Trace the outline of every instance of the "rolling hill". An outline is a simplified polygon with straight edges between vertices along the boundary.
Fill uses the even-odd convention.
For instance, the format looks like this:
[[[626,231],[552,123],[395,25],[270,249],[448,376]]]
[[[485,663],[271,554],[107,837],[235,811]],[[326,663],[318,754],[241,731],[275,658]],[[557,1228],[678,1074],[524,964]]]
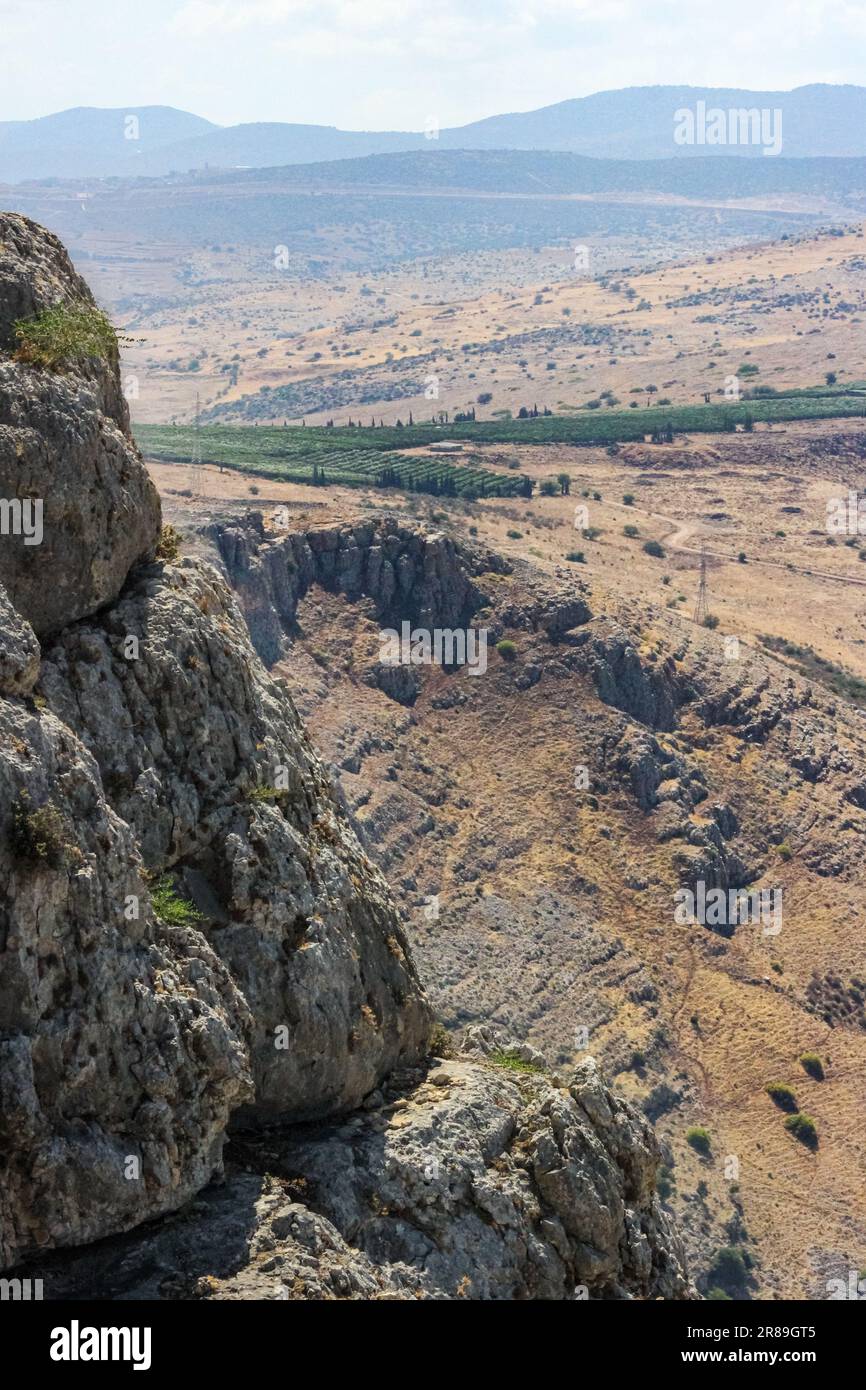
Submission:
[[[270,122],[221,127],[193,114],[167,107],[77,108],[35,120],[0,122],[0,182],[57,177],[105,177],[132,173],[155,176],[207,167],[260,167],[353,158],[399,151],[475,149],[547,150],[618,159],[650,159],[707,155],[762,156],[758,145],[679,145],[674,142],[674,113],[681,108],[694,109],[699,101],[721,109],[764,108],[782,113],[782,156],[866,156],[866,88],[852,85],[810,84],[788,92],[682,86],[636,87],[567,100],[529,112],[503,114],[436,132],[359,132],[309,124]],[[129,139],[125,123],[131,114],[139,119],[140,138]]]

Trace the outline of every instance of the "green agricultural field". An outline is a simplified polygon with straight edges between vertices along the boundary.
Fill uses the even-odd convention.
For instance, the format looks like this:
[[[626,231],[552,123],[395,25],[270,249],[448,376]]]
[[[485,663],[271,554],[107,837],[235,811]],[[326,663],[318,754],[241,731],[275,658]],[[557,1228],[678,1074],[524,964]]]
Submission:
[[[510,496],[531,495],[531,485],[525,477],[438,459],[405,458],[397,451],[447,438],[475,443],[604,445],[640,441],[646,436],[688,432],[726,433],[755,423],[866,416],[866,383],[857,383],[845,388],[820,386],[740,401],[687,406],[595,411],[584,415],[484,421],[442,425],[427,423],[399,428],[202,425],[198,436],[203,461],[277,480],[355,486],[391,486],[446,495]],[[194,426],[139,425],[135,431],[143,453],[157,461],[186,462],[193,454]]]
[[[381,437],[399,435],[402,431],[310,428],[272,428],[210,425],[201,427],[198,440],[203,462],[275,480],[325,485],[391,487],[446,496],[531,496],[531,481],[522,475],[449,462],[436,458],[410,458],[393,451],[393,444]],[[135,431],[144,454],[158,461],[187,462],[193,453],[194,427],[141,425]]]

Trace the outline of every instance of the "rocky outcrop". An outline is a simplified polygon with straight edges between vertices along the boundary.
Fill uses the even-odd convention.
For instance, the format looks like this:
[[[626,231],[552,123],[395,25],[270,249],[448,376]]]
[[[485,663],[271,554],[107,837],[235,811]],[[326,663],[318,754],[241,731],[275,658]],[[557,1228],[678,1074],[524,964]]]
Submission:
[[[109,799],[132,831],[149,870],[159,876],[171,870],[184,897],[194,901],[202,915],[201,929],[230,969],[252,1012],[251,1057],[256,1083],[255,1113],[303,1119],[358,1105],[388,1070],[424,1054],[430,1019],[396,913],[383,881],[362,853],[283,689],[269,679],[255,655],[233,599],[213,569],[188,561],[143,571],[101,619],[69,627],[44,654],[41,686],[56,713],[75,729],[96,758]]]
[[[169,1211],[196,1192],[220,1167],[224,1129],[231,1111],[251,1094],[245,1038],[246,1008],[227,971],[198,932],[156,921],[134,836],[106,803],[95,761],[64,722],[19,700],[0,700],[0,805],[4,831],[0,844],[0,1150],[4,1166],[0,1197],[0,1264],[5,1266],[32,1248],[87,1241]]]
[[[287,1171],[303,1179],[314,1206],[345,1242],[394,1287],[418,1296],[485,1299],[531,1299],[684,1297],[689,1293],[681,1251],[654,1189],[659,1157],[650,1124],[606,1088],[591,1058],[579,1065],[567,1084],[555,1085],[542,1074],[462,1058],[442,1061],[405,1094],[382,1095],[380,1107],[331,1131],[290,1142],[281,1157]],[[276,1264],[281,1281],[296,1272]]]
[[[285,638],[294,628],[298,604],[314,583],[355,600],[365,596],[373,601],[379,621],[390,626],[405,621],[426,629],[464,627],[487,601],[482,576],[507,571],[505,561],[484,549],[467,547],[438,532],[429,532],[391,517],[295,532],[266,529],[261,513],[251,513],[241,519],[214,523],[205,532],[216,547],[233,589],[237,592],[257,652],[269,666],[285,653]]]
[[[582,650],[580,663],[592,676],[600,699],[629,715],[640,723],[656,730],[670,730],[675,727],[678,707],[688,695],[678,680],[673,661],[669,658],[655,668],[642,659],[629,633],[620,627],[603,622]]]
[[[38,641],[31,627],[12,606],[5,591],[0,585],[0,694],[15,696],[26,695],[32,690],[38,675],[41,652]]]
[[[433,1063],[428,1070],[397,1075],[371,1098],[364,1110],[336,1125],[242,1142],[236,1150],[242,1171],[232,1171],[225,1186],[207,1195],[184,1220],[144,1234],[133,1249],[128,1239],[96,1260],[85,1252],[51,1280],[61,1296],[104,1295],[106,1275],[112,1296],[235,1299],[680,1299],[694,1296],[686,1275],[681,1244],[654,1190],[659,1155],[651,1127],[637,1111],[611,1094],[590,1058],[564,1083],[532,1069],[508,1070],[496,1059],[513,1051],[499,1040],[499,1048]]]
[[[13,359],[15,322],[59,305],[95,306],[89,290],[73,269],[58,240],[23,217],[0,213],[0,500],[3,506],[0,540],[0,577],[14,606],[41,637],[112,600],[132,564],[154,548],[161,528],[159,500],[130,435],[127,408],[120,389],[116,350],[107,359],[79,358],[51,372]],[[24,524],[10,512],[24,503],[40,508],[38,527],[33,512]]]

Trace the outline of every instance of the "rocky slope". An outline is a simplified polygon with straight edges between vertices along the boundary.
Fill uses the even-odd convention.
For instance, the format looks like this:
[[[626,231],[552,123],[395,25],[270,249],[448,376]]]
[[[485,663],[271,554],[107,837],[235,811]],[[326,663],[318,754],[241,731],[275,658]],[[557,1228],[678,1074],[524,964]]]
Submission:
[[[440,506],[435,527],[377,515],[367,547],[344,499],[335,499],[330,529],[299,514],[294,536],[277,535],[269,517],[246,516],[210,526],[220,560],[257,622],[266,609],[289,655],[277,664],[318,744],[336,769],[365,844],[400,893],[409,939],[438,1016],[455,1032],[484,1021],[539,1048],[567,1073],[589,1048],[657,1126],[664,1152],[666,1204],[676,1211],[703,1291],[711,1287],[717,1253],[733,1243],[747,1265],[746,1293],[768,1297],[825,1297],[828,1273],[860,1266],[866,1245],[859,1077],[866,1062],[863,931],[866,730],[859,710],[743,642],[731,660],[721,635],[648,604],[625,602],[594,583],[592,594],[565,569],[546,578],[518,560],[503,567],[464,533],[468,518],[455,505],[443,534]],[[382,537],[438,556],[430,622],[444,622],[468,574],[479,604],[469,620],[514,643],[510,660],[491,649],[486,677],[421,667],[410,692],[389,689],[377,678],[379,628],[402,614],[366,576]],[[675,918],[675,892],[702,884],[727,890],[759,887],[783,898],[780,922],[682,923]],[[338,562],[278,610],[276,580],[286,554],[303,555],[312,529]],[[781,1078],[816,1124],[820,1142],[813,1150],[793,1140],[766,1089]],[[712,1150],[701,1156],[686,1139],[695,1124],[708,1129]],[[810,1052],[823,1058],[822,1080],[811,1078],[800,1059]],[[347,586],[338,557],[360,550]]]
[[[680,1247],[654,1192],[658,1153],[646,1123],[609,1093],[588,1063],[567,1084],[513,1058],[503,1069],[498,1043],[476,1038],[476,1057],[439,1065],[429,1059],[432,1018],[394,902],[365,852],[283,686],[260,664],[232,594],[211,565],[178,555],[160,531],[159,505],[128,431],[114,359],[72,353],[48,370],[15,357],[13,323],[59,304],[93,306],[55,239],[21,217],[0,216],[0,493],[8,499],[45,496],[45,542],[25,554],[19,535],[0,539],[0,722],[0,868],[4,887],[0,908],[0,1265],[27,1257],[52,1270],[50,1288],[182,1296],[205,1257],[213,1266],[199,1292],[221,1297],[263,1296],[276,1270],[283,1296],[570,1297],[579,1283],[595,1297],[689,1296]],[[418,614],[460,613],[477,603],[472,574],[456,575],[453,551],[401,534],[394,557],[395,588],[416,597]],[[119,1234],[177,1209],[221,1171],[229,1122],[245,1126],[250,1160],[233,1160],[225,1188],[204,1198],[185,1245],[171,1221],[142,1236]],[[48,1251],[113,1236],[126,1278],[115,1282],[104,1252],[50,1257]],[[346,546],[324,540],[306,583],[327,576],[330,553],[356,575],[358,536]],[[246,1273],[235,1257],[238,1226],[256,1234]],[[153,1289],[151,1267],[180,1260],[174,1283]],[[248,1175],[276,1169],[293,1188]],[[370,533],[363,589],[378,593],[370,572]]]
[[[681,1245],[654,1191],[659,1154],[650,1126],[606,1087],[590,1059],[565,1083],[532,1070],[510,1071],[485,1059],[507,1044],[483,1030],[467,1039],[465,1053],[414,1071],[394,1073],[357,1114],[327,1126],[244,1136],[232,1145],[228,1182],[209,1191],[178,1220],[45,1266],[46,1278],[60,1296],[358,1299],[478,1299],[670,1298],[688,1295]],[[513,1048],[515,1058],[532,1050]]]

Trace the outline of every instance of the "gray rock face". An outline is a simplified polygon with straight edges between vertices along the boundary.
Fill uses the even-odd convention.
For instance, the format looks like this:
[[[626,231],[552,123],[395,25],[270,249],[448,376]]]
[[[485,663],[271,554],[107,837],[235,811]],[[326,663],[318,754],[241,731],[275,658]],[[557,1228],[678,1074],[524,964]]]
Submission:
[[[40,648],[32,628],[19,616],[0,585],[0,693],[12,696],[28,694],[32,689],[38,676],[40,659]]]
[[[299,602],[314,583],[354,600],[366,596],[374,601],[380,622],[391,625],[405,620],[427,629],[464,627],[487,600],[478,581],[486,572],[507,572],[504,560],[482,549],[470,550],[442,534],[425,532],[391,517],[359,522],[352,527],[329,527],[287,534],[266,530],[260,513],[251,513],[240,522],[217,523],[207,529],[207,535],[215,543],[233,588],[238,594],[256,651],[269,666],[283,654],[286,634],[292,631]]]
[[[88,284],[75,270],[63,244],[56,236],[38,224],[19,214],[0,212],[0,354],[12,354],[16,349],[15,323],[20,320],[33,318],[45,310],[60,305],[95,305]],[[85,359],[75,363],[75,373],[95,390],[99,410],[114,421],[125,434],[129,434],[129,416],[119,377],[117,353],[106,359]]]
[[[97,760],[109,798],[135,835],[149,868],[160,874],[172,869],[204,914],[202,929],[230,969],[253,1013],[252,1062],[256,1083],[255,1117],[271,1113],[299,1119],[356,1106],[391,1068],[423,1056],[431,1021],[398,918],[383,881],[362,852],[283,689],[270,680],[256,658],[232,596],[211,568],[189,561],[180,566],[148,570],[100,620],[70,627],[45,654],[41,685],[59,716],[76,727]],[[138,657],[127,659],[132,637]]]
[[[230,1112],[251,1093],[244,1033],[246,1009],[225,968],[197,931],[164,927],[154,919],[132,831],[107,806],[95,762],[71,731],[53,715],[28,708],[19,700],[1,700],[0,710],[0,813],[4,832],[0,845],[0,1148],[4,1161],[0,1200],[0,1266],[37,1247],[80,1243],[158,1216],[192,1196],[220,1168],[223,1134]]]
[[[444,1060],[405,1096],[383,1097],[383,1107],[324,1135],[291,1142],[284,1156],[286,1167],[306,1180],[318,1212],[375,1268],[388,1269],[393,1285],[434,1297],[486,1299],[569,1299],[581,1285],[591,1297],[688,1297],[682,1252],[654,1191],[659,1156],[650,1124],[605,1087],[591,1058],[580,1065],[567,1087],[557,1089],[545,1075],[511,1072],[473,1060]]]
[[[666,662],[658,669],[648,668],[635,649],[628,634],[614,625],[611,630],[602,630],[584,650],[587,667],[592,675],[600,698],[606,703],[621,710],[651,729],[670,730],[675,727],[677,709],[686,697],[677,680],[672,663]]]
[[[131,566],[155,547],[161,524],[159,499],[129,434],[127,408],[121,392],[116,361],[85,360],[58,373],[13,361],[15,320],[61,303],[81,302],[93,307],[92,297],[55,238],[23,217],[0,213],[0,500],[5,504],[0,522],[0,577],[14,606],[41,637],[96,609],[116,596]],[[8,503],[19,507],[24,502],[42,506],[38,532],[32,512],[24,527],[16,520],[6,520]]]
[[[397,1076],[359,1113],[332,1127],[298,1132],[274,1149],[273,1137],[241,1146],[244,1172],[230,1172],[226,1186],[206,1194],[184,1220],[143,1234],[133,1247],[128,1237],[97,1258],[85,1251],[50,1280],[58,1296],[192,1297],[220,1299],[476,1299],[480,1300],[694,1298],[684,1267],[682,1247],[653,1189],[659,1155],[649,1123],[605,1088],[591,1059],[577,1069],[566,1087],[540,1074],[511,1072],[476,1057],[435,1062],[427,1073]]]

